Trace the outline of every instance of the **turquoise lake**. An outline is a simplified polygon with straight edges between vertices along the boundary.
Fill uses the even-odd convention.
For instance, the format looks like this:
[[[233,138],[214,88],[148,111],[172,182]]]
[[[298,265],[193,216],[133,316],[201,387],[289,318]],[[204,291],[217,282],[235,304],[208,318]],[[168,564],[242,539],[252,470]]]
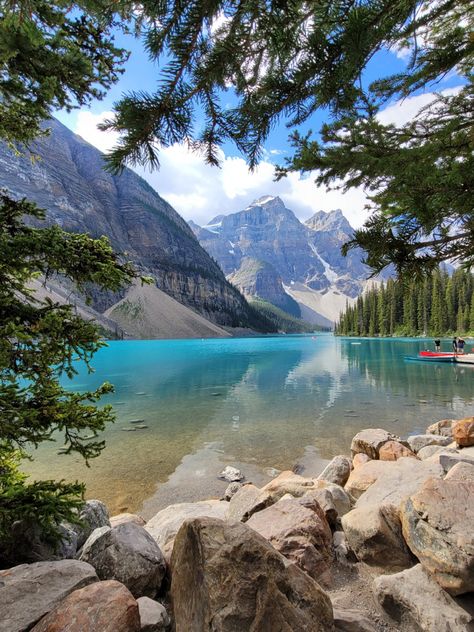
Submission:
[[[433,346],[432,340],[410,339],[360,339],[336,338],[326,333],[313,336],[290,336],[232,339],[111,342],[95,356],[93,375],[82,370],[67,387],[79,391],[93,389],[106,379],[114,384],[116,392],[103,400],[116,406],[117,421],[103,433],[108,447],[87,469],[79,457],[58,455],[59,443],[48,443],[34,453],[35,461],[24,466],[33,477],[79,479],[87,483],[88,496],[103,499],[113,512],[138,511],[147,517],[169,503],[221,495],[227,483],[217,480],[218,473],[227,464],[239,466],[248,479],[258,484],[268,481],[276,470],[290,469],[297,464],[309,475],[321,470],[323,461],[339,453],[348,453],[352,436],[363,427],[382,427],[401,435],[424,431],[427,425],[437,420],[472,415],[474,399],[474,367],[404,361],[404,357]],[[142,419],[147,428],[126,433],[132,419]],[[442,346],[448,351],[450,343],[447,339]]]

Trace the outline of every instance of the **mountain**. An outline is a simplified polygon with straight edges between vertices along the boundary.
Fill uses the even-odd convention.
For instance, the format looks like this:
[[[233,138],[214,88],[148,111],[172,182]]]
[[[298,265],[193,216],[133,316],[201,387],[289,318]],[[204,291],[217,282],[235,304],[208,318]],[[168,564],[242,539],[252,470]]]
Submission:
[[[354,249],[344,258],[339,248],[353,236],[353,230],[341,210],[335,210],[328,213],[319,211],[303,224],[279,197],[263,196],[240,212],[218,216],[202,227],[192,222],[190,226],[204,248],[219,264],[230,280],[249,294],[249,288],[253,288],[254,295],[262,297],[276,305],[282,307],[266,295],[257,275],[261,276],[261,269],[255,268],[255,278],[251,282],[247,259],[262,262],[271,266],[281,280],[284,292],[298,302],[303,317],[311,322],[326,326],[335,320],[348,300],[350,304],[364,289],[369,270],[361,261],[363,252]]]
[[[253,297],[262,299],[270,303],[297,318],[301,318],[301,311],[297,302],[286,293],[280,276],[276,270],[271,264],[248,257],[243,258],[239,269],[228,276],[228,280],[234,285],[247,297]]]
[[[141,273],[153,276],[158,288],[177,301],[219,325],[260,328],[265,325],[237,289],[228,282],[217,264],[200,245],[189,226],[169,204],[141,178],[130,169],[126,169],[119,175],[112,175],[104,171],[103,155],[95,148],[54,119],[47,123],[52,132],[32,145],[32,155],[27,152],[16,154],[4,144],[0,145],[0,179],[2,186],[15,196],[27,198],[47,210],[47,223],[55,223],[70,231],[88,233],[95,237],[106,235],[117,252],[126,253],[126,257],[133,262]],[[116,295],[94,292],[93,308],[102,313],[123,298],[124,294]],[[160,318],[159,310],[154,317]]]

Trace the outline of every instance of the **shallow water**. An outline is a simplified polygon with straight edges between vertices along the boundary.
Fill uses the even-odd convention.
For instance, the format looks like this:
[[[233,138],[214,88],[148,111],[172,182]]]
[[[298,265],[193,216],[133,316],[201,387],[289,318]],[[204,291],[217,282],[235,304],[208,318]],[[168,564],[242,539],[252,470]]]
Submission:
[[[76,390],[94,389],[105,379],[114,383],[116,392],[102,400],[116,405],[117,421],[103,433],[107,443],[105,451],[86,468],[79,457],[58,455],[59,443],[47,443],[34,453],[35,462],[25,464],[25,469],[35,477],[86,481],[88,496],[103,499],[113,511],[141,511],[147,516],[168,503],[220,495],[226,485],[215,477],[225,464],[239,465],[248,478],[259,484],[269,480],[269,468],[288,469],[298,463],[310,474],[321,469],[321,460],[348,451],[352,436],[363,427],[382,427],[402,435],[423,431],[429,423],[440,419],[473,414],[474,392],[474,367],[404,362],[403,355],[416,355],[419,350],[432,346],[432,342],[418,339],[349,339],[320,334],[316,336],[290,336],[236,339],[112,342],[94,358],[95,373],[88,375],[84,370],[67,386]],[[129,432],[123,432],[133,419],[142,419],[147,428]]]

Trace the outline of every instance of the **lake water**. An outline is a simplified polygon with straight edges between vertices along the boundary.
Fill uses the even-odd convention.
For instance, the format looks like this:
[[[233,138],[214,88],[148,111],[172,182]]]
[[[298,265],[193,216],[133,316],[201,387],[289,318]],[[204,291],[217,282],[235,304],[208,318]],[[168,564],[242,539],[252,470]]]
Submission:
[[[238,465],[249,479],[258,484],[268,481],[274,472],[299,464],[308,475],[320,471],[323,461],[339,453],[348,453],[352,436],[364,427],[382,427],[401,435],[424,431],[427,425],[439,419],[472,415],[474,399],[474,367],[405,362],[403,357],[433,346],[431,340],[409,339],[361,339],[335,338],[327,333],[314,336],[290,336],[235,339],[112,342],[97,354],[93,363],[96,372],[89,375],[83,370],[67,387],[79,391],[96,388],[103,380],[110,380],[117,391],[103,400],[116,406],[117,421],[103,433],[107,443],[105,451],[87,469],[79,457],[58,455],[59,443],[47,443],[34,453],[35,462],[25,464],[25,470],[35,477],[86,481],[88,496],[103,499],[113,511],[141,511],[146,518],[169,503],[218,496],[227,485],[216,477],[225,464]],[[147,429],[125,432],[136,418],[143,419]],[[448,351],[450,341],[443,345]]]

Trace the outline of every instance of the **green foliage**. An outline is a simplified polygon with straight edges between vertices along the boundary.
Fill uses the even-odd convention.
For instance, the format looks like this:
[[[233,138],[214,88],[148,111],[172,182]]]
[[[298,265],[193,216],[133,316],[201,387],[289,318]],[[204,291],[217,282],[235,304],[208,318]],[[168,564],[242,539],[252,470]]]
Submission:
[[[63,439],[66,453],[76,452],[87,460],[98,455],[105,445],[98,435],[114,417],[110,405],[99,409],[95,404],[103,394],[111,392],[112,386],[106,383],[93,392],[79,394],[63,389],[59,382],[61,375],[74,376],[76,362],[81,360],[88,366],[94,352],[103,345],[97,327],[77,316],[72,307],[36,298],[31,283],[57,273],[64,275],[84,291],[92,284],[115,291],[132,279],[133,270],[119,261],[105,238],[95,240],[86,235],[66,233],[57,226],[46,226],[44,212],[25,200],[15,200],[5,192],[0,192],[0,549],[4,550],[12,536],[12,526],[14,522],[35,523],[46,537],[55,537],[60,520],[74,520],[75,512],[82,501],[84,488],[81,484],[50,481],[29,482],[18,470],[18,462],[43,441]],[[54,110],[85,105],[92,99],[101,97],[118,78],[128,54],[115,46],[112,33],[118,19],[133,7],[129,2],[102,0],[85,0],[77,2],[33,0],[5,1],[0,2],[0,139],[20,151],[38,135],[47,133],[41,124]]]
[[[1,0],[0,5],[0,137],[10,143],[29,142],[41,133],[40,123],[56,109],[86,105],[92,98],[101,98],[105,92],[119,77],[128,54],[115,46],[111,30],[117,25],[118,11],[130,4],[105,0],[86,0],[75,2],[57,0],[53,3],[42,0],[23,0],[17,1]]]
[[[359,298],[354,306],[347,306],[342,314],[336,327],[336,333],[341,335],[362,336],[403,336],[463,334],[474,332],[474,274],[459,267],[451,276],[444,270],[438,268],[421,280],[414,278],[409,281],[405,279],[399,280],[389,279],[386,283],[372,289]]]
[[[111,406],[100,408],[94,405],[101,396],[112,391],[112,386],[106,382],[95,391],[78,394],[62,388],[58,380],[64,374],[71,378],[78,372],[75,365],[80,359],[88,365],[93,355],[104,344],[95,325],[77,316],[71,306],[37,299],[29,283],[37,277],[47,278],[53,271],[73,280],[82,291],[90,283],[115,291],[132,278],[133,272],[129,265],[120,263],[105,237],[95,241],[86,235],[66,233],[56,226],[36,227],[24,224],[24,215],[36,220],[44,220],[44,212],[26,200],[15,201],[4,193],[0,197],[0,509],[0,541],[7,539],[9,526],[22,515],[26,519],[35,515],[46,528],[49,519],[49,530],[76,506],[82,494],[83,486],[45,481],[28,484],[24,477],[15,473],[14,461],[17,456],[25,457],[28,449],[44,441],[63,438],[66,453],[77,452],[87,460],[98,455],[105,445],[98,435],[113,418]]]
[[[230,139],[247,157],[251,168],[257,164],[273,126],[284,119],[293,131],[294,156],[276,173],[281,178],[291,171],[318,171],[317,183],[345,189],[364,186],[370,198],[371,217],[346,248],[360,246],[367,251],[367,263],[376,272],[393,263],[398,273],[424,273],[447,259],[474,264],[474,224],[472,203],[474,190],[473,126],[474,4],[468,1],[390,0],[324,0],[320,2],[244,0],[235,4],[219,0],[170,0],[159,2],[144,0],[141,5],[144,17],[143,34],[150,57],[162,65],[157,91],[130,93],[115,105],[115,116],[103,126],[121,133],[121,139],[110,157],[110,169],[117,170],[128,162],[158,164],[158,148],[182,141],[204,150],[208,163],[219,163],[218,146]],[[436,92],[443,77],[456,72],[463,87],[456,93],[441,95],[414,120],[401,126],[384,125],[376,114],[389,99],[408,97],[421,90]],[[407,49],[409,58],[404,70],[393,76],[380,75],[370,86],[365,86],[364,71],[376,53],[388,49]],[[333,116],[316,137],[298,132],[312,114],[323,107]],[[234,107],[229,107],[229,88],[235,92]],[[196,125],[203,116],[205,124]]]
[[[272,323],[275,331],[290,333],[310,333],[317,330],[321,330],[321,328],[316,325],[312,325],[302,320],[291,315],[268,302],[259,298],[251,298],[250,305],[263,317]]]

